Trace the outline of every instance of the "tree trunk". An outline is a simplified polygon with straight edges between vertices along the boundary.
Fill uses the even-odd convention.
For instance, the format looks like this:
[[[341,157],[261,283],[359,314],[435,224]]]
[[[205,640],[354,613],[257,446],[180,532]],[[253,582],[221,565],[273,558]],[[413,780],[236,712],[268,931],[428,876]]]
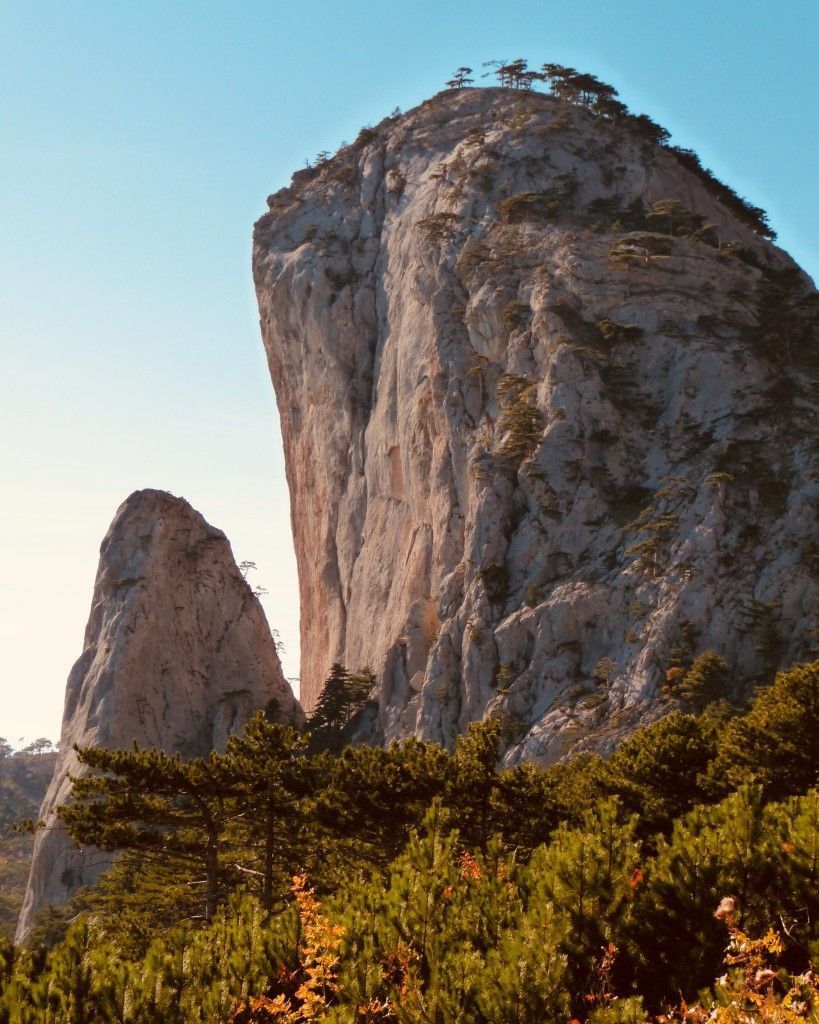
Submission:
[[[268,783],[265,830],[264,872],[263,883],[262,906],[267,912],[272,909],[273,896],[272,892],[273,884],[274,823],[274,784],[272,778]]]
[[[218,849],[216,833],[208,831],[206,866],[207,883],[206,906],[205,916],[208,921],[212,919],[216,911],[218,890]]]

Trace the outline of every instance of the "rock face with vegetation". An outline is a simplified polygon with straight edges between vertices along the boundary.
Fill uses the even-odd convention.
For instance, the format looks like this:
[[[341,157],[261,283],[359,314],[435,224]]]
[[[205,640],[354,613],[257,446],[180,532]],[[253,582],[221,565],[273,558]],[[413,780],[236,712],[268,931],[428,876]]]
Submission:
[[[74,848],[53,812],[69,798],[69,773],[79,772],[73,745],[129,749],[134,742],[190,758],[223,747],[229,734],[242,727],[254,711],[275,701],[283,721],[299,722],[302,713],[282,673],[276,647],[261,605],[237,567],[225,534],[209,525],[187,502],[162,491],[146,490],[133,493],[119,509],[103,543],[83,650],[68,678],[59,756],[39,815],[46,826],[37,833],[29,881],[17,930],[17,941],[24,940],[39,909],[47,903],[62,904],[77,889],[92,882],[110,862],[108,855]]]
[[[772,241],[763,217],[702,171],[692,154],[675,150],[638,118],[622,122],[554,97],[509,89],[451,90],[380,124],[273,195],[254,232],[254,270],[263,334],[281,416],[301,587],[302,701],[312,708],[332,661],[377,672],[375,739],[419,736],[450,744],[470,721],[501,712],[507,725],[507,760],[553,760],[585,746],[602,748],[662,712],[667,692],[708,648],[727,662],[729,687],[742,694],[776,666],[809,656],[817,606],[819,476],[816,445],[817,295],[810,281]]]
[[[28,875],[33,839],[29,833],[16,831],[15,826],[19,821],[36,817],[47,787],[53,774],[57,755],[49,741],[42,739],[35,741],[23,750],[14,751],[4,738],[0,738],[0,937],[14,934]]]

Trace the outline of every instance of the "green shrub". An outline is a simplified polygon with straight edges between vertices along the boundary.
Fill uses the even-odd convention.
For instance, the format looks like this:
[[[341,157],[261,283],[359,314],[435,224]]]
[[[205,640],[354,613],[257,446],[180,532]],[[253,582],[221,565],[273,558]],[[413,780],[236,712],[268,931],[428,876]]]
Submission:
[[[589,1024],[643,1024],[647,1017],[641,997],[612,998],[612,1000],[605,1005],[597,1007],[591,1011],[587,1020]]]
[[[816,982],[805,972],[819,948],[819,792],[809,787],[817,766],[819,662],[783,671],[744,716],[673,714],[625,740],[608,762],[587,754],[544,768],[531,763],[501,768],[502,749],[530,726],[523,714],[473,724],[458,738],[454,754],[410,740],[387,749],[354,746],[336,754],[288,756],[278,767],[297,773],[272,851],[295,878],[283,887],[272,913],[244,893],[224,894],[211,922],[183,913],[199,883],[194,869],[167,887],[165,910],[146,949],[126,951],[116,931],[128,894],[74,922],[54,949],[21,951],[0,942],[0,1020],[5,1024],[295,1024],[380,1024],[445,1022],[538,1024],[575,1017],[606,1024],[655,1019],[683,999],[690,1007],[672,1015],[696,1024],[732,1024],[731,999],[740,999],[748,1021],[762,1008],[788,1024],[811,1020]],[[257,809],[282,792],[265,786],[238,799],[221,791],[232,829],[223,862],[259,863]],[[142,860],[135,897],[150,916],[150,882],[166,856],[161,848]],[[236,765],[216,754],[209,762],[219,787],[244,780]],[[728,923],[733,967],[695,1007],[689,1005],[721,969]],[[718,804],[708,795],[708,767],[726,784],[743,783]],[[784,973],[773,977],[753,950],[780,954]],[[778,1015],[771,992],[793,993],[786,1018]],[[180,839],[196,857],[196,836],[182,825]],[[761,934],[772,921],[776,927],[754,946],[747,934]],[[253,885],[257,872],[251,869],[241,885]],[[247,739],[233,738],[233,756]]]

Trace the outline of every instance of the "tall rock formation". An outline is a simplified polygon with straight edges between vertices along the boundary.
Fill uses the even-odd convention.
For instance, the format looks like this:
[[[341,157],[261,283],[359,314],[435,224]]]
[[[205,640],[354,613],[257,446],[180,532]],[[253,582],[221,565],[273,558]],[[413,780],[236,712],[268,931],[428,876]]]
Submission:
[[[237,567],[225,534],[209,525],[186,501],[161,491],[145,490],[133,493],[120,507],[102,544],[83,652],[68,677],[59,758],[39,816],[47,826],[37,834],[29,880],[17,931],[17,942],[25,940],[38,909],[46,903],[61,904],[77,889],[92,882],[111,859],[97,850],[77,851],[55,817],[54,809],[67,801],[70,789],[68,774],[79,771],[72,745],[129,748],[133,742],[189,757],[223,747],[229,734],[242,726],[252,713],[275,699],[283,720],[298,721],[302,713],[285,679],[263,609]]]
[[[686,155],[647,139],[638,122],[617,123],[549,96],[503,89],[446,92],[404,115],[387,119],[321,165],[295,173],[292,185],[271,196],[254,236],[254,270],[264,341],[280,410],[301,589],[302,701],[311,708],[333,659],[378,671],[378,733],[386,739],[410,735],[446,742],[487,712],[504,711],[509,727],[508,762],[527,757],[551,760],[583,745],[601,747],[662,711],[665,672],[709,647],[726,657],[738,685],[748,687],[780,664],[806,656],[817,621],[817,296],[808,278],[764,236],[764,227]]]

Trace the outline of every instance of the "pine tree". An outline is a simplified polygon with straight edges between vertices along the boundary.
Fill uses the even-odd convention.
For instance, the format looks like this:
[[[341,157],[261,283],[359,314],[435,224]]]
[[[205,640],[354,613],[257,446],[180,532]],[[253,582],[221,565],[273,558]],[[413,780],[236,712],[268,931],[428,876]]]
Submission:
[[[112,948],[97,939],[87,919],[80,918],[69,930],[64,941],[50,956],[48,968],[49,974],[44,1018],[57,1024],[111,1024],[123,1020],[125,975],[123,966],[116,956]]]
[[[619,803],[611,798],[587,815],[579,829],[561,825],[555,832],[550,843],[536,851],[526,873],[526,883],[530,890],[529,904],[548,901],[563,920],[562,948],[567,957],[571,991],[576,999],[574,1010],[579,1013],[583,1008],[581,996],[590,992],[599,950],[609,944],[620,946],[637,880],[641,873],[641,851],[635,837],[636,823],[632,817],[621,823]]]
[[[652,1005],[679,989],[687,999],[711,980],[719,967],[725,932],[712,915],[722,896],[731,895],[737,902],[737,923],[745,927],[765,927],[777,912],[782,899],[782,840],[784,824],[781,807],[765,804],[760,788],[744,787],[716,806],[696,808],[675,824],[671,838],[659,840],[657,856],[648,867],[645,884],[639,888],[633,931],[638,987]]]
[[[445,792],[444,803],[452,816],[453,825],[459,830],[462,840],[468,848],[485,850],[489,839],[500,825],[493,812],[493,797],[499,786],[499,765],[502,724],[501,719],[489,719],[468,725],[467,731],[458,737]]]
[[[707,797],[699,778],[715,755],[717,746],[715,734],[697,717],[676,712],[628,737],[617,749],[604,768],[605,787],[608,792],[618,796],[629,811],[639,815],[639,831],[646,837],[669,828],[675,819]]]
[[[192,974],[196,959],[192,952],[191,936],[177,930],[161,941],[154,941],[140,958],[129,963],[126,987],[126,1002],[129,1008],[128,1024],[162,1024],[169,1022],[186,1021],[187,1015],[182,1012],[189,991],[194,985]],[[205,1001],[206,992],[200,989],[197,994],[200,1001]]]
[[[73,802],[58,811],[76,842],[111,851],[131,850],[167,865],[172,863],[187,876],[200,867],[205,879],[204,919],[211,920],[219,897],[220,855],[227,826],[235,810],[235,798],[241,791],[241,780],[224,757],[215,753],[183,763],[179,755],[171,756],[159,750],[141,750],[135,746],[131,752],[97,748],[76,748],[81,763],[103,774],[73,778]]]
[[[472,997],[477,974],[477,965],[470,950],[465,949],[461,925],[462,904],[460,899],[457,833],[447,832],[447,818],[436,803],[425,819],[421,831],[412,834],[406,850],[391,867],[387,889],[380,881],[365,888],[363,906],[357,912],[356,930],[360,933],[370,931],[370,956],[383,966],[379,979],[370,975],[370,999],[382,993],[403,1024],[420,1024],[425,1020],[449,1021],[465,1011],[464,1002]]]
[[[549,84],[552,94],[560,99],[574,102],[578,100],[580,91],[577,82],[579,75],[576,69],[552,63],[545,63],[542,68],[546,80]]]
[[[260,838],[262,846],[262,905],[267,910],[272,909],[274,897],[274,875],[277,871],[280,878],[287,877],[298,842],[299,801],[307,794],[308,786],[304,758],[308,739],[290,727],[269,722],[263,713],[258,713],[248,723],[242,735],[229,737],[225,755],[233,776],[241,781],[242,835],[245,839],[245,847]]]
[[[528,859],[534,849],[546,841],[550,834],[567,815],[567,811],[561,800],[555,781],[555,772],[527,761],[512,768],[501,769],[490,796],[490,819],[497,834],[501,835],[505,846],[516,851],[519,858]]]
[[[819,958],[819,790],[813,789],[804,796],[790,799],[784,806],[785,834],[780,846],[785,877],[781,879],[779,915],[789,941],[788,965],[797,970],[804,970],[809,963],[816,963]]]
[[[348,728],[369,703],[375,682],[374,673],[368,667],[356,673],[350,673],[337,661],[331,667],[330,674],[323,688],[315,709],[307,725],[311,738],[311,749],[337,751],[343,747],[348,736]]]
[[[343,842],[353,855],[371,864],[384,867],[399,854],[408,841],[411,829],[419,825],[434,798],[443,794],[450,759],[444,750],[436,745],[409,740],[383,749],[362,746],[345,748],[340,755],[325,761],[326,775],[314,788],[313,813],[333,843]]]
[[[709,771],[709,782],[715,792],[722,793],[751,779],[761,784],[770,799],[804,792],[816,783],[819,776],[819,660],[779,672],[772,686],[760,691],[748,713],[728,723],[720,735],[718,753]]]
[[[544,1021],[568,1019],[570,1006],[566,956],[561,952],[558,923],[549,904],[521,916],[516,925],[505,930],[494,948],[489,951],[476,998],[476,1004],[484,1020],[507,1022],[511,1024],[540,1024]]]
[[[665,688],[666,692],[680,701],[686,710],[699,712],[705,709],[709,704],[730,698],[731,692],[731,678],[727,663],[713,651],[707,650],[698,656],[689,667],[678,676],[674,675]]]
[[[447,88],[464,89],[468,84],[472,84],[474,80],[470,76],[472,73],[473,69],[469,67],[463,66],[454,71],[452,79],[446,82]]]

